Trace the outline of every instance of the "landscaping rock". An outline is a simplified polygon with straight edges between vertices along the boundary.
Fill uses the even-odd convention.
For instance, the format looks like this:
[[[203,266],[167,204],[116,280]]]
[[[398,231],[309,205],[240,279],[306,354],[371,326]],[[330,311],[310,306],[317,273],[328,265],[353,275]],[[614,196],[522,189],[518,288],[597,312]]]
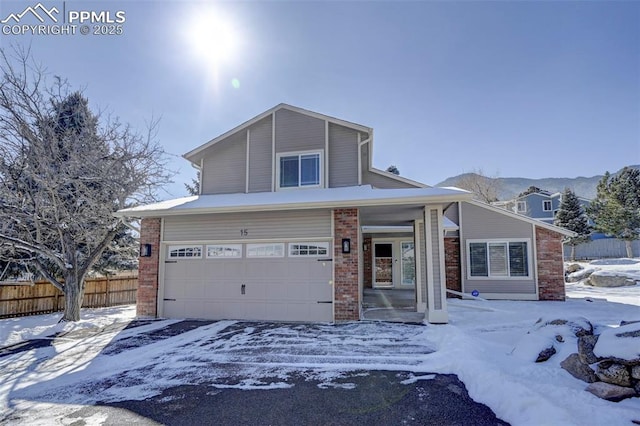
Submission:
[[[623,275],[603,274],[593,273],[588,278],[585,283],[592,286],[601,287],[615,287],[632,286],[636,284],[635,280],[632,279],[627,276]]]
[[[632,386],[630,373],[626,366],[608,361],[603,361],[598,364],[596,372],[597,377],[604,382],[625,387],[630,387]]]
[[[574,353],[561,362],[561,367],[571,374],[574,377],[585,382],[589,383],[593,383],[599,381],[595,373],[589,366],[581,361],[581,357],[576,353]]]
[[[566,270],[566,272],[570,274],[578,271],[583,269],[584,268],[580,265],[576,263],[572,264],[567,265]]]
[[[595,269],[584,269],[571,273],[566,276],[565,280],[569,283],[578,282],[584,280],[586,280],[591,274],[595,272]]]
[[[582,362],[585,364],[593,364],[602,360],[596,356],[593,351],[596,344],[598,340],[599,335],[587,335],[579,337],[578,342],[578,353]]]
[[[631,376],[633,379],[640,380],[640,365],[636,365],[632,367],[631,372]]]
[[[544,362],[551,358],[556,352],[556,351],[555,347],[551,346],[541,351],[538,356],[535,362],[537,363],[542,362]]]
[[[617,402],[622,400],[628,398],[635,396],[636,394],[635,390],[630,388],[624,387],[602,382],[591,383],[586,389],[589,392],[600,398],[610,401]]]
[[[544,322],[542,318],[537,321],[536,324],[539,324],[539,328],[549,325],[559,326],[566,325],[569,327],[576,337],[584,336],[593,334],[593,326],[586,318],[580,317],[575,318],[567,319],[556,319],[549,321]]]

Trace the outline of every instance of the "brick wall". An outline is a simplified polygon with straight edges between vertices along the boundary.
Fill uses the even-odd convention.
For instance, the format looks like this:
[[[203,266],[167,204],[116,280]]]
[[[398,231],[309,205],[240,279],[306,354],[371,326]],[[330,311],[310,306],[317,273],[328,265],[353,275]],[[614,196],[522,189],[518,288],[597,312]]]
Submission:
[[[158,281],[161,222],[161,218],[146,218],[141,221],[140,244],[151,244],[151,257],[139,257],[139,264],[137,300],[137,316],[142,317],[157,317],[157,303]]]
[[[444,239],[445,260],[446,280],[446,288],[452,290],[460,292],[462,291],[461,280],[460,245],[460,241],[459,237],[452,238],[448,237]],[[460,297],[452,294],[447,294],[447,297]]]
[[[539,300],[565,300],[565,289],[563,269],[563,252],[561,240],[562,236],[561,234],[543,228],[535,227],[536,237],[537,265],[539,295]]]
[[[360,246],[358,239],[358,232],[359,224],[358,209],[337,209],[333,210],[334,220],[335,237],[334,244],[334,257],[335,279],[334,285],[335,293],[334,307],[335,311],[335,321],[359,320],[360,312],[360,298],[358,280],[358,259]],[[342,239],[349,238],[351,241],[351,253],[342,253]]]
[[[373,288],[372,281],[372,264],[373,250],[372,241],[371,237],[363,237],[363,244],[364,247],[363,252],[363,283],[364,287],[369,288]]]

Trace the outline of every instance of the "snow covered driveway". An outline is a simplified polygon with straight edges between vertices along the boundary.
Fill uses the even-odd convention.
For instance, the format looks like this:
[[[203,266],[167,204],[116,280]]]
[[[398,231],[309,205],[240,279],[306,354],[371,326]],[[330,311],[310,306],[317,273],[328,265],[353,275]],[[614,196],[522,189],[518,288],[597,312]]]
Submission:
[[[354,323],[337,325],[258,323],[227,321],[219,322],[160,320],[116,323],[105,327],[85,328],[59,333],[56,338],[32,340],[38,344],[25,346],[19,344],[0,353],[0,404],[3,421],[45,421],[62,409],[59,415],[82,406],[151,398],[172,387],[203,384],[215,389],[282,389],[292,387],[292,379],[312,381],[320,388],[352,388],[355,384],[342,380],[353,371],[367,369],[402,371],[419,366],[434,349],[423,335],[428,327],[383,323]]]

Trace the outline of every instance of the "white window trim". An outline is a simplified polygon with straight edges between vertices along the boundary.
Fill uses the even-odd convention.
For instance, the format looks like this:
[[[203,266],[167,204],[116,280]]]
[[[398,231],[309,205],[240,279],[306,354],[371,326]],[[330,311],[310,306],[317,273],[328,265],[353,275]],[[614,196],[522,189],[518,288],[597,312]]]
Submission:
[[[527,202],[525,201],[517,201],[516,204],[516,212],[519,213],[526,213],[527,209]],[[520,207],[523,206],[522,208]]]
[[[467,280],[502,281],[515,281],[532,280],[532,270],[535,266],[535,260],[532,256],[532,250],[531,239],[527,238],[508,238],[504,239],[470,239],[466,240]],[[510,243],[513,242],[525,242],[527,245],[527,276],[515,276],[513,277],[509,275],[505,276],[471,276],[471,257],[470,244],[475,243],[484,243],[488,244],[495,243]],[[507,260],[508,274],[510,274],[510,262]],[[487,259],[488,263],[487,266],[489,272],[490,270],[490,259]],[[507,256],[508,254],[508,245],[507,247]]]
[[[326,257],[330,255],[330,243],[326,242],[311,242],[306,241],[302,242],[292,242],[288,243],[288,257],[298,258],[319,257]],[[295,245],[304,245],[321,247],[326,249],[326,253],[322,254],[292,254],[294,244]]]
[[[275,187],[276,191],[282,191],[306,189],[315,189],[324,187],[324,154],[323,150],[310,150],[306,151],[283,152],[276,154],[275,165],[276,170],[275,177]],[[319,184],[315,185],[310,185],[300,186],[300,184],[296,187],[280,187],[280,161],[281,157],[285,157],[296,156],[300,157],[304,155],[312,155],[317,153],[319,156]],[[301,161],[299,161],[299,168],[301,164]],[[299,178],[300,176],[300,169],[299,171]]]
[[[542,208],[544,212],[549,212],[553,211],[553,205],[552,200],[543,200],[542,203]],[[545,206],[546,203],[549,203],[549,209],[546,209]]]
[[[276,242],[274,243],[260,243],[246,244],[246,258],[283,258],[285,255],[285,243]],[[253,255],[250,253],[251,249],[261,246],[279,246],[282,248],[281,255]]]
[[[167,259],[201,259],[203,254],[202,245],[168,245],[167,248]],[[173,256],[171,251],[185,249],[190,249],[188,248],[199,249],[200,253],[198,256]]]
[[[207,259],[240,259],[243,257],[243,253],[242,244],[208,244],[205,248],[205,254]],[[232,256],[209,256],[209,248],[213,247],[219,247],[228,248],[234,250],[239,250],[239,254]]]

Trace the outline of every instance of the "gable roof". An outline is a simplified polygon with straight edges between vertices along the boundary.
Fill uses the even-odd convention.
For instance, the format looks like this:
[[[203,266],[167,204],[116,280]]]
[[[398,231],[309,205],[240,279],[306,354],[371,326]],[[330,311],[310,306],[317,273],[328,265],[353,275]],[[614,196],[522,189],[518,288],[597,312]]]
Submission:
[[[553,225],[530,217],[513,212],[509,210],[492,205],[476,200],[470,200],[465,202],[467,202],[475,206],[481,207],[491,211],[505,215],[522,221],[527,222],[539,227],[547,229],[551,231],[559,233],[563,235],[572,237],[576,235],[575,233],[564,228]]]
[[[247,128],[259,121],[269,116],[279,110],[284,109],[302,114],[323,120],[346,127],[361,131],[367,133],[371,133],[372,129],[369,127],[343,120],[337,118],[322,114],[284,103],[280,103],[274,107],[264,112],[241,124],[206,143],[184,154],[183,157],[192,163],[199,166],[198,155],[210,147],[234,134]]]

